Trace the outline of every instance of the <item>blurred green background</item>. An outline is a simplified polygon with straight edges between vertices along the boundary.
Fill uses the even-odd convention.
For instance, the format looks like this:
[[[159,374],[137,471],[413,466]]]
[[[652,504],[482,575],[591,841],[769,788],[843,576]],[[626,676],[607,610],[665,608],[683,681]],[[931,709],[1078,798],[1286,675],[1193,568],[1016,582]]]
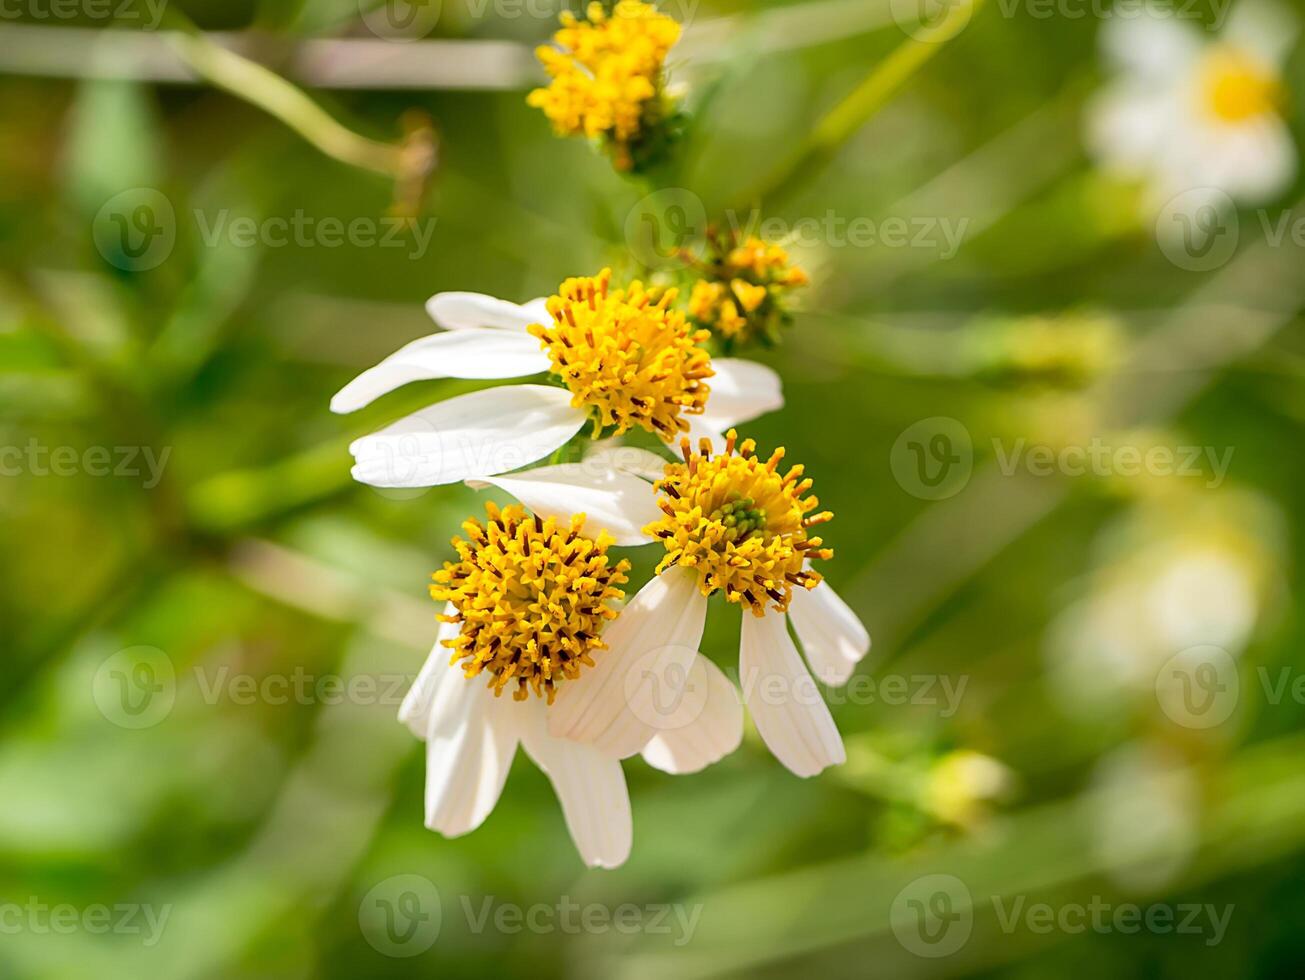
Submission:
[[[1082,148],[1083,106],[1104,77],[1096,37],[1108,7],[990,3],[827,161],[807,168],[764,213],[787,222],[903,219],[922,235],[904,245],[805,235],[790,250],[814,280],[781,350],[753,353],[783,373],[788,407],[747,426],[763,448],[785,444],[835,514],[827,576],[868,624],[875,646],[847,690],[828,692],[849,762],[807,782],[782,770],[750,729],[739,752],[700,774],[675,779],[630,761],[636,847],[619,871],[583,871],[545,777],[520,758],[486,826],[452,842],[422,829],[423,750],[394,715],[435,634],[426,586],[459,522],[482,506],[472,490],[379,491],[350,482],[348,441],[469,382],[415,384],[350,417],[327,412],[329,396],[358,371],[431,328],[421,305],[436,290],[475,290],[522,301],[611,263],[623,274],[671,273],[641,234],[638,203],[659,185],[712,216],[773,179],[821,117],[907,39],[901,6],[878,0],[666,5],[688,28],[671,64],[695,119],[661,185],[623,179],[582,142],[557,140],[523,96],[538,79],[529,50],[552,32],[558,5],[449,0],[420,8],[413,41],[352,0],[177,4],[169,7],[293,81],[346,127],[388,144],[427,113],[440,139],[426,200],[389,244],[341,239],[330,223],[389,232],[396,182],[329,157],[244,98],[176,78],[180,65],[146,7],[7,5],[0,26],[0,501],[0,978],[532,976],[1277,976],[1305,957],[1305,666],[1298,573],[1305,484],[1305,249],[1267,240],[1259,211],[1242,211],[1237,252],[1215,268],[1191,272],[1167,258],[1131,190],[1100,175]],[[1175,465],[1135,475],[1122,454],[1097,475],[1026,464],[1028,448],[1092,444],[1175,450]],[[733,668],[738,617],[711,616],[704,652]],[[1288,61],[1289,123],[1301,146],[1305,56]],[[942,487],[917,468],[940,444],[955,461]],[[318,233],[240,236],[229,223],[281,229],[299,217]],[[1302,181],[1265,213],[1302,218]],[[567,928],[559,901],[591,910],[590,927]],[[940,245],[942,229],[964,230],[955,254]],[[510,918],[539,904],[533,928]],[[653,558],[634,551],[637,584]]]

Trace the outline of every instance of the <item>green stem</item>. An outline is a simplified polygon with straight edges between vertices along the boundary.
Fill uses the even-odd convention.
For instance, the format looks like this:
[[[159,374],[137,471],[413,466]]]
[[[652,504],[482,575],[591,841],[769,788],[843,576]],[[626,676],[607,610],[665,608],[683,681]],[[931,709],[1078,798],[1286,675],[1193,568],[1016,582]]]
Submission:
[[[780,200],[792,194],[800,184],[831,161],[841,146],[874,116],[903,85],[941,50],[947,42],[960,33],[986,0],[958,0],[934,26],[920,26],[917,34],[909,37],[870,71],[861,84],[820,120],[803,145],[780,172],[743,204],[748,205]]]

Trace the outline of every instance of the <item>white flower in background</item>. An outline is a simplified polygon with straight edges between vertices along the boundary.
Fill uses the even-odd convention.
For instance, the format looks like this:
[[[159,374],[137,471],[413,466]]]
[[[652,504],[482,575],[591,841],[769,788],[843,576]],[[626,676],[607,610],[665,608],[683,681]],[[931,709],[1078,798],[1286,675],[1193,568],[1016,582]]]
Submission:
[[[579,463],[484,481],[509,491],[539,513],[557,513],[579,486],[588,495],[585,505],[606,494],[603,513],[625,515],[606,524],[614,536],[629,543],[661,541],[667,552],[655,576],[632,600],[603,636],[608,649],[593,668],[561,688],[549,716],[552,734],[587,742],[622,758],[637,753],[668,771],[687,771],[697,760],[683,744],[695,739],[697,755],[716,758],[737,747],[743,721],[728,681],[698,650],[705,624],[708,596],[716,592],[753,613],[743,616],[739,671],[744,698],[762,739],[782,763],[799,776],[811,776],[845,759],[842,742],[829,711],[787,631],[792,620],[812,671],[826,685],[842,685],[869,648],[870,640],[858,618],[809,565],[832,554],[812,532],[833,515],[814,512],[818,504],[799,465],[781,474],[782,449],[763,462],[750,439],[739,445],[732,429],[724,440],[724,452],[714,457],[706,444],[694,453],[682,440],[683,462],[668,462],[649,452],[628,448],[605,450]],[[663,743],[669,733],[680,735],[680,745],[669,748]],[[688,717],[697,719],[691,731],[683,730]]]
[[[595,539],[583,534],[584,518],[561,521],[529,515],[517,504],[500,510],[489,502],[486,522],[471,520],[463,525],[467,538],[454,538],[458,558],[436,574],[431,596],[446,603],[436,644],[400,709],[399,719],[427,743],[425,825],[451,838],[472,831],[485,820],[499,799],[518,744],[549,778],[559,798],[567,826],[587,866],[615,868],[628,857],[633,837],[629,798],[619,758],[594,746],[559,738],[548,731],[553,696],[604,660],[607,637],[621,618],[617,608],[629,563],[608,558],[612,538],[600,532]],[[699,769],[721,757],[703,749],[704,742],[734,749],[696,718],[684,718],[644,753],[651,764],[674,771],[675,762]]]
[[[1177,17],[1178,8],[1147,8],[1137,16],[1109,18],[1101,31],[1104,54],[1118,72],[1118,78],[1089,106],[1087,142],[1090,150],[1110,172],[1145,183],[1148,207],[1158,210],[1184,191],[1186,209],[1221,200],[1220,191],[1238,202],[1255,203],[1273,198],[1291,183],[1297,167],[1296,150],[1282,115],[1284,92],[1281,70],[1298,30],[1292,13],[1265,0],[1245,0],[1235,6],[1224,29],[1214,39]]]
[[[1266,499],[1240,491],[1213,493],[1172,491],[1138,505],[1103,534],[1100,557],[1090,575],[1088,588],[1051,623],[1046,648],[1052,682],[1064,707],[1073,713],[1098,720],[1104,707],[1122,709],[1119,692],[1130,689],[1152,696],[1158,672],[1175,655],[1192,648],[1213,646],[1236,659],[1246,647],[1275,587],[1279,574],[1278,541],[1284,540],[1280,514]]]
[[[354,479],[382,488],[432,486],[512,471],[555,452],[588,423],[615,436],[640,428],[670,443],[684,435],[717,439],[727,427],[783,406],[779,376],[755,362],[712,358],[698,345],[709,337],[671,307],[676,292],[646,289],[637,281],[625,289],[611,289],[609,269],[595,277],[567,279],[555,297],[520,305],[473,293],[440,293],[427,302],[430,315],[445,330],[410,343],[346,385],[330,402],[333,412],[349,413],[410,382],[433,378],[507,379],[550,372],[561,384],[518,384],[474,392],[438,402],[352,444]]]

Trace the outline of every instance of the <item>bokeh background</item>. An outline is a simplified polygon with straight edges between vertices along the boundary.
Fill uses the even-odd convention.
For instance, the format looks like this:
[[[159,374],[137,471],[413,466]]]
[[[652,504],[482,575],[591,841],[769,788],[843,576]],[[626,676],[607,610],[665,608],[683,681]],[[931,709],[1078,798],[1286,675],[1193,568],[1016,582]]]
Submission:
[[[750,730],[740,751],[700,774],[675,779],[630,761],[636,849],[619,871],[583,871],[545,778],[519,756],[499,807],[475,834],[451,842],[422,829],[423,751],[394,715],[435,634],[426,585],[459,522],[482,506],[472,490],[379,491],[350,482],[347,442],[410,409],[474,386],[460,381],[413,385],[348,418],[328,413],[329,395],[360,369],[431,329],[421,304],[436,290],[476,290],[522,301],[610,263],[622,274],[671,274],[642,213],[677,231],[686,214],[718,215],[774,181],[823,115],[910,39],[911,10],[879,0],[665,5],[688,29],[671,67],[695,116],[670,168],[652,183],[625,179],[582,142],[557,140],[523,96],[540,79],[530,51],[553,30],[558,5],[446,0],[390,15],[350,0],[185,3],[69,6],[35,1],[7,5],[0,29],[0,576],[0,976],[7,978],[541,976],[1277,976],[1305,955],[1305,689],[1299,574],[1305,481],[1305,248],[1267,228],[1304,218],[1301,181],[1261,211],[1242,208],[1234,248],[1211,262],[1177,262],[1133,189],[1103,174],[1083,147],[1084,108],[1106,78],[1097,38],[1111,5],[992,2],[907,76],[851,138],[795,173],[763,212],[786,223],[860,221],[874,242],[808,232],[790,250],[814,280],[780,350],[750,352],[783,373],[788,405],[747,432],[803,461],[835,519],[827,576],[868,624],[875,647],[847,689],[829,693],[849,762],[806,782],[784,771]],[[240,96],[190,76],[218,43],[281,75],[372,149],[405,139],[420,171],[426,119],[439,137],[427,193],[310,145],[299,102],[277,119],[250,101],[283,90],[255,72]],[[737,617],[713,615],[703,648],[723,666],[734,666]],[[1286,62],[1287,122],[1301,145],[1305,56]],[[394,248],[326,229],[401,215]],[[591,927],[564,927],[561,913],[515,928],[511,909],[591,908]],[[1053,454],[1096,441],[1108,462],[1082,475]],[[173,42],[189,21],[207,34],[185,59]],[[299,243],[265,231],[299,216],[310,230]],[[884,232],[895,217],[913,230],[906,245]],[[630,929],[600,925],[628,903]]]

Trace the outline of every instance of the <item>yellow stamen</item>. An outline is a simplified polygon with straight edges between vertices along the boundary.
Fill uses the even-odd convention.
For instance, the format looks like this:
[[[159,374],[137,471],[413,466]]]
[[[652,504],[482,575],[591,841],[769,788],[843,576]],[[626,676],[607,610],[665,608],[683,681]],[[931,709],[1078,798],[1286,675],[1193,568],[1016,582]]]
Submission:
[[[788,252],[782,247],[753,236],[739,243],[736,234],[708,231],[708,253],[706,261],[697,264],[704,277],[697,280],[691,293],[688,311],[694,322],[712,331],[729,344],[746,342],[759,336],[771,341],[778,340],[778,326],[787,319],[785,300],[790,290],[808,284],[808,277],[802,269],[792,264]]]
[[[1283,100],[1285,92],[1281,79],[1267,66],[1238,49],[1228,46],[1217,46],[1206,56],[1201,69],[1203,103],[1216,118],[1224,122],[1235,123],[1277,111]]]
[[[435,601],[452,603],[457,614],[438,618],[462,625],[459,635],[442,643],[453,651],[450,664],[460,663],[468,679],[487,671],[496,697],[515,680],[514,699],[524,700],[532,692],[553,701],[557,682],[577,676],[582,665],[592,666],[591,652],[606,648],[599,635],[605,623],[618,614],[606,603],[623,598],[628,561],[611,562],[606,552],[613,542],[606,534],[594,540],[579,534],[585,517],[573,516],[568,527],[527,514],[519,504],[501,509],[489,501],[486,524],[472,518],[462,525],[470,540],[452,539],[459,558],[434,574],[430,592]]]
[[[794,586],[812,589],[822,580],[819,574],[804,567],[805,562],[833,556],[819,537],[810,536],[808,529],[833,517],[829,512],[811,514],[819,505],[815,496],[804,496],[812,485],[799,464],[781,475],[778,468],[785,451],[779,448],[764,463],[755,454],[755,443],[749,438],[736,447],[737,432],[728,432],[725,454],[712,457],[705,440],[695,453],[686,438],[680,442],[684,463],[668,463],[664,479],[654,485],[664,517],[646,526],[644,532],[662,541],[667,553],[657,568],[658,574],[674,564],[697,570],[699,589],[705,596],[722,589],[728,601],[748,605],[756,616],[763,616],[768,598],[776,611],[787,611]]]
[[[663,67],[669,50],[679,39],[681,26],[649,4],[632,0],[621,0],[609,17],[600,3],[590,3],[583,22],[567,11],[561,15],[562,29],[553,36],[556,47],[542,46],[536,52],[552,80],[549,86],[531,91],[527,103],[543,110],[558,134],[610,139],[618,169],[629,170],[633,165],[630,145],[662,117]]]
[[[676,290],[645,289],[637,280],[626,289],[610,290],[611,270],[605,269],[596,277],[567,279],[547,304],[554,323],[529,327],[550,356],[552,373],[560,377],[572,393],[574,407],[588,407],[593,413],[595,437],[607,426],[620,436],[636,425],[667,440],[689,428],[684,414],[701,414],[711,389],[703,382],[713,374],[708,353],[697,345],[709,337],[708,331],[693,329],[683,314],[673,309]]]

